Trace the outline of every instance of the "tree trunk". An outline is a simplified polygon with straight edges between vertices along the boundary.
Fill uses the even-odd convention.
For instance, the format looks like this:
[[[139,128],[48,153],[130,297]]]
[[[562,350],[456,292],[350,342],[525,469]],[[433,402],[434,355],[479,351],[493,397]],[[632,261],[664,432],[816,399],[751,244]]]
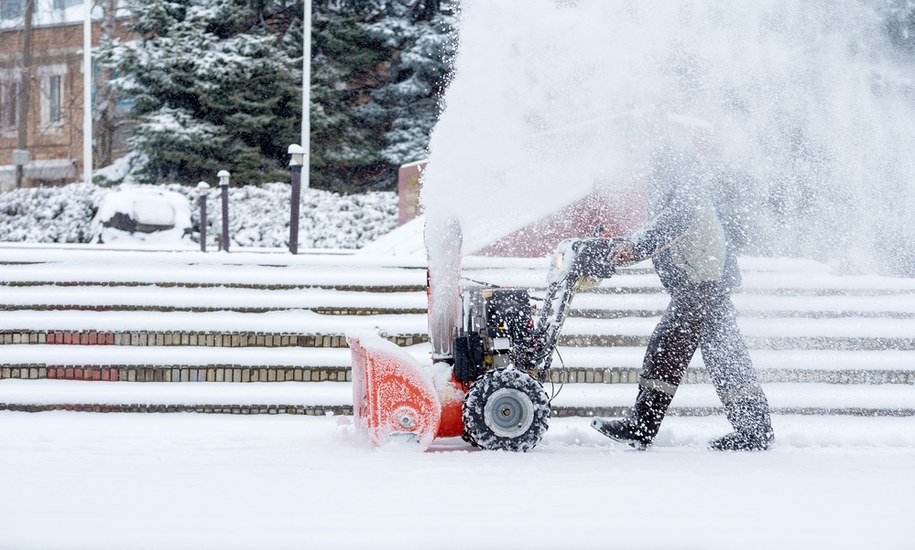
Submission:
[[[116,119],[116,97],[110,84],[113,76],[112,71],[105,67],[100,67],[95,82],[96,94],[94,103],[94,130],[95,142],[93,156],[97,167],[109,166],[113,162],[114,135],[118,125]],[[116,0],[102,0],[103,14],[100,26],[100,41],[104,44],[114,39],[116,28]]]

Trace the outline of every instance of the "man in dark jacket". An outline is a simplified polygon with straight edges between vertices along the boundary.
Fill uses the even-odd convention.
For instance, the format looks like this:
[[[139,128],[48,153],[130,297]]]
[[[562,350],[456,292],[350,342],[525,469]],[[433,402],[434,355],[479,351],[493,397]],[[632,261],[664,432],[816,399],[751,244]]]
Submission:
[[[595,419],[591,425],[606,436],[642,449],[651,444],[697,347],[701,348],[704,363],[734,431],[710,442],[710,448],[720,450],[768,450],[774,439],[767,400],[758,381],[744,341],[736,324],[736,312],[730,298],[730,291],[740,285],[740,272],[712,198],[709,174],[696,154],[668,149],[653,159],[649,172],[650,221],[611,253],[610,262],[627,263],[651,258],[662,283],[671,296],[670,304],[652,335],[645,355],[636,401],[628,417],[613,421]]]

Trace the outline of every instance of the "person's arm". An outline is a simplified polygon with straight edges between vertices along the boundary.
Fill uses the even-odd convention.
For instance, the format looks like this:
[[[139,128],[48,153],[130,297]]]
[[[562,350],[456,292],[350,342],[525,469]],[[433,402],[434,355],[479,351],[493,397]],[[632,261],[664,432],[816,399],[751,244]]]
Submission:
[[[628,237],[628,243],[623,243],[611,253],[610,260],[619,263],[638,262],[652,257],[660,253],[674,243],[681,237],[696,218],[696,213],[700,199],[696,188],[686,184],[671,189],[670,195],[660,212],[652,219]]]
[[[629,237],[632,247],[633,261],[641,261],[652,257],[661,252],[677,241],[695,219],[696,201],[695,197],[686,197],[678,192],[656,216]]]

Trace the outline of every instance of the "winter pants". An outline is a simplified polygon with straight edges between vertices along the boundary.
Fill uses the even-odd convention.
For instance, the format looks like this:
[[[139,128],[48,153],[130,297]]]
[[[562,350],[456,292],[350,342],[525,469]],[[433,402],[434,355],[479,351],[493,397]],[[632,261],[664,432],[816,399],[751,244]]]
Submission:
[[[701,348],[703,358],[711,381],[724,406],[727,417],[737,431],[757,434],[772,433],[767,400],[758,382],[747,348],[736,323],[736,311],[731,301],[729,289],[720,283],[712,282],[689,286],[672,292],[672,299],[659,324],[653,332],[645,356],[640,381],[640,390],[634,413],[648,437],[654,436],[697,348]]]

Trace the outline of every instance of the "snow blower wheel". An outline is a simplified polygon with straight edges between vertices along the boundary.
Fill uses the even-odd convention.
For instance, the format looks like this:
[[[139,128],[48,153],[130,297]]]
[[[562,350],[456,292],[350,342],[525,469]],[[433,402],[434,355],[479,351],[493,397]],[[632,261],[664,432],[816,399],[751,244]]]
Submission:
[[[463,403],[464,438],[476,446],[489,450],[505,450],[519,452],[529,451],[537,445],[547,430],[550,413],[549,398],[539,382],[524,372],[513,369],[491,370],[471,385]]]

